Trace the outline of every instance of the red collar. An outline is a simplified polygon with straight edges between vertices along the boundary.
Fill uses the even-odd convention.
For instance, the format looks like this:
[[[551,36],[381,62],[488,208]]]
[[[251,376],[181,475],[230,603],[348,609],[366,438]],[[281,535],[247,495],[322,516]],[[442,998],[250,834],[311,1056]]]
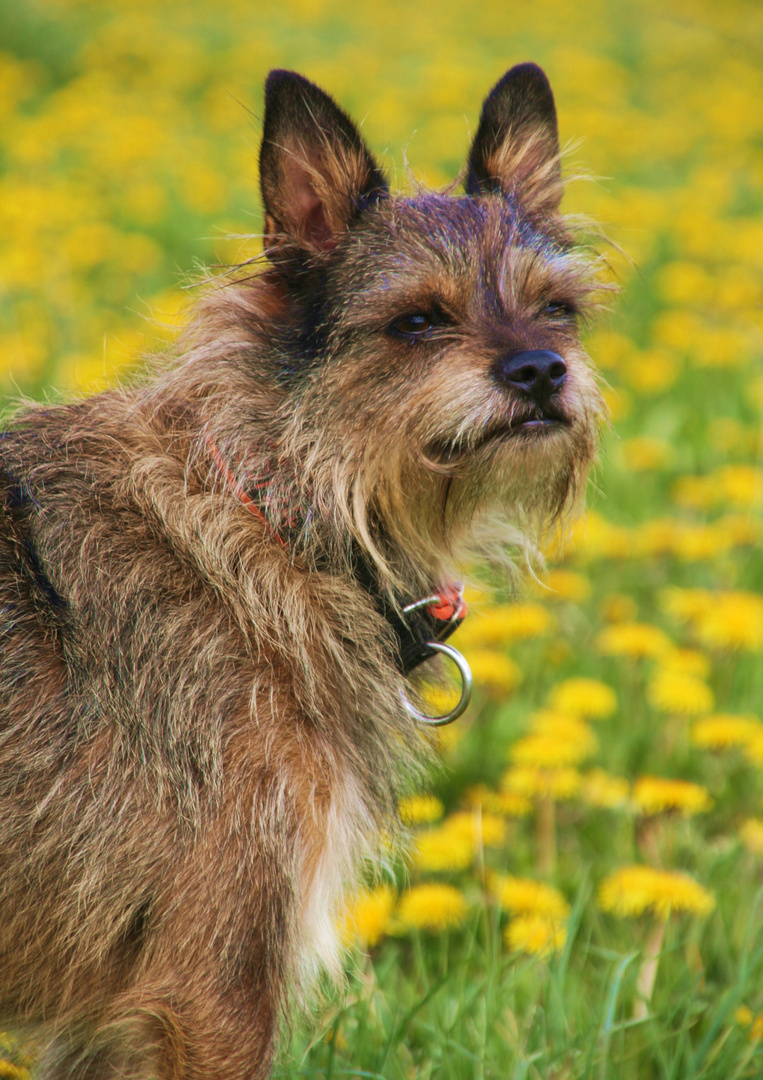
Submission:
[[[205,443],[218,470],[231,490],[253,515],[264,524],[275,541],[285,548],[287,543],[272,526],[263,512],[239,482],[223,457],[217,445],[210,435],[205,434]]]

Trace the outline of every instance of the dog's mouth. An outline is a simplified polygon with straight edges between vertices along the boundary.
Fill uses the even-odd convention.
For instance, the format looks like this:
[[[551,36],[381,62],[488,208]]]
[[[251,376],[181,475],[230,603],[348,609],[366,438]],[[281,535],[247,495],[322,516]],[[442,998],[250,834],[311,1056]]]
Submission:
[[[519,440],[530,442],[546,437],[553,432],[570,426],[569,419],[560,412],[546,410],[542,416],[531,414],[512,417],[509,422],[493,423],[488,426],[474,439],[463,438],[439,441],[430,445],[428,452],[431,457],[439,462],[453,462],[471,455],[491,444]]]

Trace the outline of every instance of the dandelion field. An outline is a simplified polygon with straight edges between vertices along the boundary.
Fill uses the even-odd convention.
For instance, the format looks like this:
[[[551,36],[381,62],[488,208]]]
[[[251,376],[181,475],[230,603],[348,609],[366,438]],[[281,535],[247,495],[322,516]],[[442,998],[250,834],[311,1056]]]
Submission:
[[[257,155],[262,81],[270,67],[293,67],[328,89],[363,125],[368,142],[405,187],[405,157],[417,178],[438,186],[460,169],[483,96],[511,63],[533,58],[545,68],[555,92],[570,175],[564,208],[599,221],[613,244],[599,244],[622,291],[586,338],[604,375],[613,420],[583,515],[567,548],[550,552],[547,570],[512,598],[494,581],[472,587],[469,617],[454,640],[472,664],[477,690],[468,714],[441,734],[443,764],[431,787],[399,808],[414,832],[408,859],[348,903],[342,928],[348,944],[348,992],[325,1000],[316,1023],[295,1027],[279,1059],[279,1077],[502,1078],[621,1080],[759,1077],[763,1074],[763,550],[763,8],[753,0],[720,5],[701,0],[502,4],[350,4],[345,0],[222,0],[212,7],[189,0],[50,0],[17,4],[0,0],[0,397],[88,392],[133,373],[141,354],[173,337],[203,266],[229,265],[258,251]],[[10,1033],[0,1037],[0,1077],[27,1078],[35,1051]]]

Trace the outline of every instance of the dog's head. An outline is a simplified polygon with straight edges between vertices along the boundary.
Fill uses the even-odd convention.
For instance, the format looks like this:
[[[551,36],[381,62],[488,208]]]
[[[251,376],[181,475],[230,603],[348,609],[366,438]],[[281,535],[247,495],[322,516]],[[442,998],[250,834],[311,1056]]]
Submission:
[[[411,195],[391,195],[384,176],[349,117],[321,90],[297,74],[277,70],[267,79],[261,173],[267,255],[284,301],[277,337],[277,377],[285,388],[282,451],[296,461],[314,502],[338,517],[381,564],[393,549],[411,545],[431,573],[450,560],[509,541],[525,543],[575,501],[594,457],[604,406],[578,332],[598,287],[590,259],[576,247],[559,209],[562,192],[556,113],[548,80],[535,64],[512,67],[487,96],[464,172],[464,191],[459,194],[417,190]]]

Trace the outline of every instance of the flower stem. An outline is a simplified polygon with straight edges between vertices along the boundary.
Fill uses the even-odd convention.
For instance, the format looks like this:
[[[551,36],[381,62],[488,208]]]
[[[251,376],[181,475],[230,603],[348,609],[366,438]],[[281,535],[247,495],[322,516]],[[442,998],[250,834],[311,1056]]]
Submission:
[[[556,866],[557,854],[557,843],[555,801],[550,795],[538,799],[536,806],[535,837],[536,841],[536,863],[539,874],[545,877],[549,877],[553,875]]]
[[[653,926],[646,943],[636,982],[636,999],[634,1004],[633,1015],[634,1020],[646,1020],[655,983],[659,961],[665,935],[667,920],[659,920]]]

